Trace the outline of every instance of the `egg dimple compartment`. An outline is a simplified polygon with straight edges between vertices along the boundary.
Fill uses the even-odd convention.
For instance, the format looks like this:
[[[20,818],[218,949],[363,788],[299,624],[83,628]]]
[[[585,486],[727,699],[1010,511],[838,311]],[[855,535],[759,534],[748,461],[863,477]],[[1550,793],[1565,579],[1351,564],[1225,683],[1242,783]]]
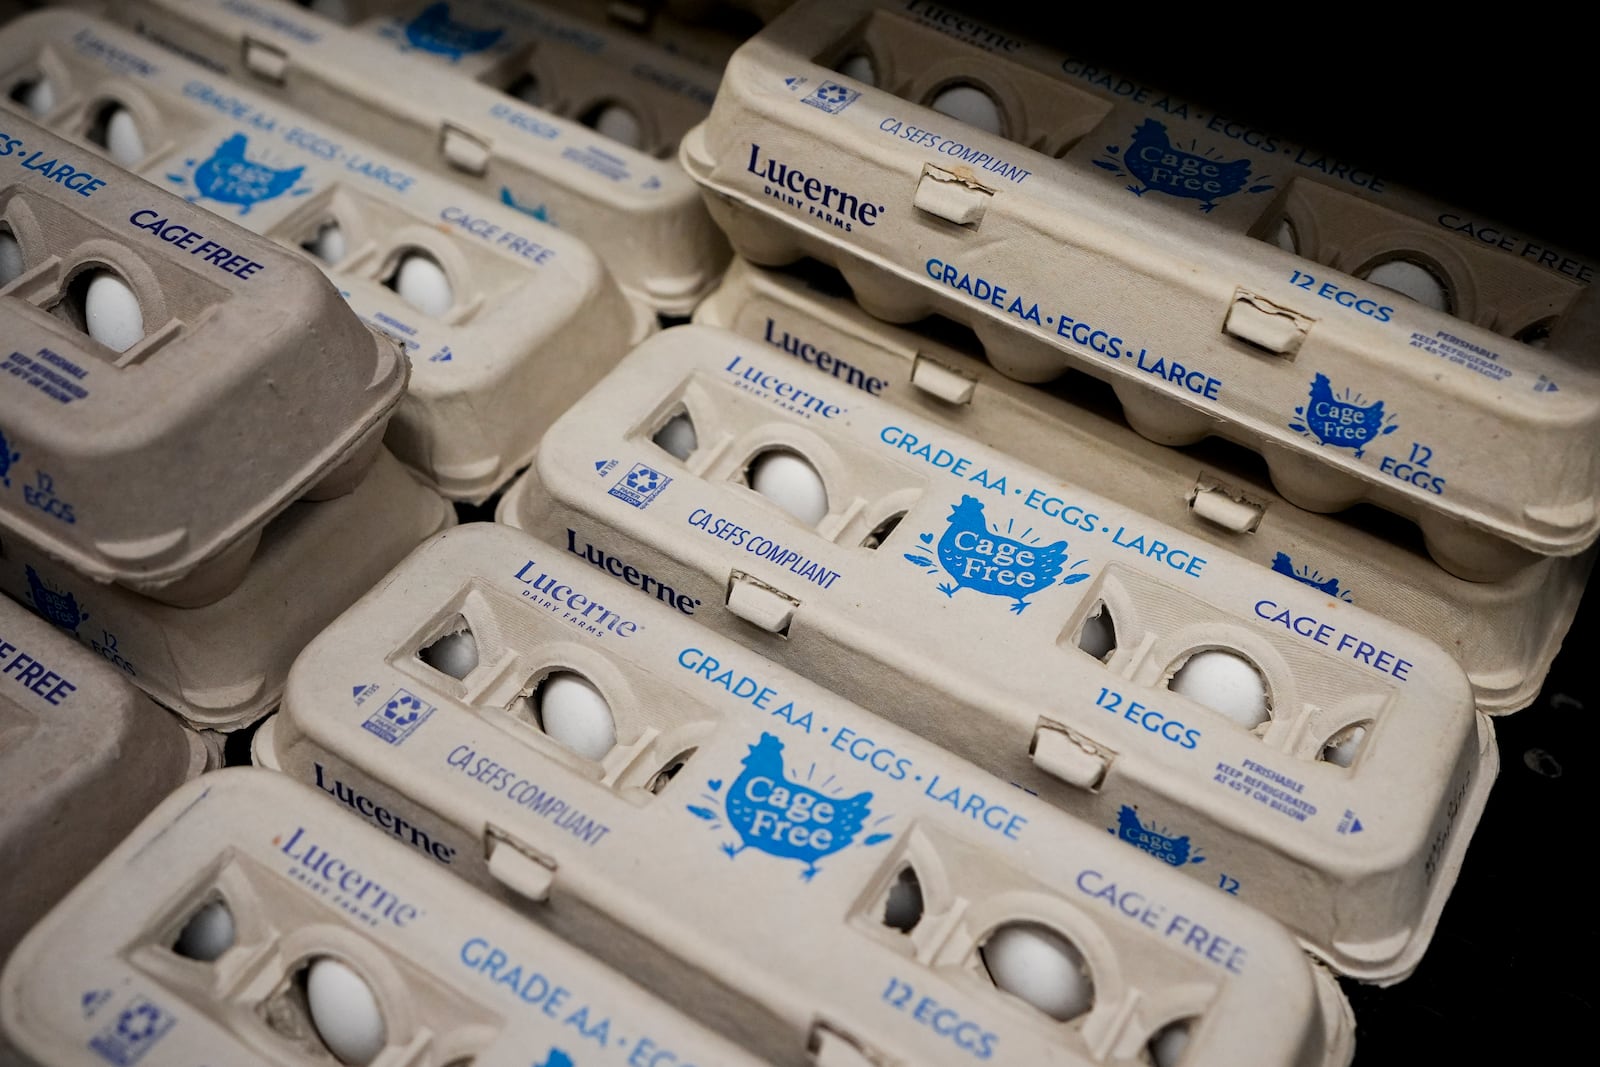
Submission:
[[[1291,506],[1274,492],[1260,459],[1238,447],[1214,440],[1183,452],[1158,446],[1128,428],[1104,385],[1072,372],[1043,390],[1014,383],[984,363],[974,340],[958,331],[898,328],[870,318],[842,293],[836,275],[814,263],[805,271],[771,272],[740,262],[696,312],[695,322],[727,328],[813,363],[824,360],[836,381],[845,382],[1098,493],[1377,614],[1453,649],[1474,684],[1478,706],[1492,714],[1514,711],[1531,701],[1571,620],[1595,555],[1546,559],[1499,583],[1466,582],[1434,565],[1409,522],[1370,508],[1343,516],[1325,517]],[[1231,503],[1225,515],[1211,507],[1221,498]]]
[[[136,170],[156,184],[178,182],[200,204],[314,260],[368,325],[404,348],[412,369],[409,387],[387,427],[386,444],[451,498],[482,502],[528,462],[544,425],[655,323],[647,309],[630,303],[589,249],[571,237],[363,143],[343,134],[245,88],[230,86],[181,57],[168,57],[116,25],[62,12],[23,24],[54,58],[65,101],[61,122],[71,128],[84,100],[118,99],[150,115],[147,141],[158,146]],[[126,55],[148,57],[154,72],[136,79],[116,65],[63,43],[75,31],[95,33]],[[313,497],[319,500],[349,489],[360,471],[324,484]]]
[[[651,155],[676,143],[676,130],[689,124],[710,102],[684,98],[696,114],[677,113],[679,96],[629,73],[635,64],[620,62],[616,93],[577,91],[590,74],[575,56],[566,89],[576,114],[589,114],[603,99],[621,100],[639,117],[647,150],[634,149],[567,118],[504,93],[531,64],[536,67],[579,49],[530,31],[516,43],[515,19],[535,15],[506,6],[477,12],[460,4],[384,3],[361,8],[346,26],[289,3],[267,2],[278,25],[264,23],[221,2],[192,3],[187,0],[127,0],[105,13],[125,25],[158,27],[157,37],[204,59],[240,82],[368,139],[412,165],[575,235],[596,250],[628,294],[657,312],[686,315],[715,281],[730,253],[691,183],[674,163]],[[656,54],[655,46],[623,36],[616,42],[628,53]],[[663,53],[657,66],[691,72],[683,59]],[[451,19],[483,31],[481,38],[453,33]],[[408,19],[437,20],[417,27],[415,43],[408,34]],[[573,25],[574,19],[549,13],[539,19]]]
[[[12,365],[4,415],[9,478],[27,483],[26,493],[9,494],[3,522],[12,532],[100,583],[112,582],[175,606],[202,606],[222,598],[240,583],[267,522],[297,499],[325,499],[349,493],[375,460],[386,420],[400,398],[407,370],[397,350],[353,317],[321,274],[267,241],[141,181],[25,119],[7,116],[8,131],[38,163],[18,170],[0,191],[0,226],[13,238],[22,271],[5,286],[0,310]],[[0,33],[0,85],[23,53],[38,51],[28,35],[48,23],[25,18]],[[79,109],[83,79],[62,82],[52,122],[69,124]],[[198,502],[184,489],[207,468],[229,472]],[[149,230],[157,224],[189,239],[182,249]],[[275,310],[286,302],[303,310],[290,322]],[[319,372],[299,373],[309,353]],[[62,184],[71,166],[77,187]],[[0,115],[16,106],[5,97]]]
[[[306,968],[319,959],[331,959],[355,973],[376,1001],[386,1036],[379,1053],[368,1062],[386,1067],[443,1067],[490,1044],[506,1017],[442,981],[414,959],[393,951],[361,928],[386,919],[382,908],[352,901],[338,906],[302,893],[282,891],[287,875],[245,851],[219,854],[198,871],[189,885],[151,910],[139,933],[123,951],[131,967],[149,977],[160,989],[227,1028],[235,1040],[272,1056],[293,1055],[313,1064],[345,1064],[320,1037],[304,988]],[[193,959],[175,947],[189,921],[204,907],[219,900],[233,920],[230,946],[213,959]],[[379,882],[378,901],[405,886],[388,887]]]
[[[942,315],[973,329],[996,369],[1020,381],[1046,382],[1073,366],[1112,383],[1133,428],[1163,444],[1191,444],[1211,434],[1244,445],[1264,456],[1280,493],[1304,508],[1334,512],[1367,501],[1416,521],[1439,564],[1469,581],[1500,581],[1549,556],[1576,556],[1600,536],[1600,380],[1580,354],[1595,335],[1593,301],[1566,277],[1585,264],[1570,257],[1539,265],[1436,223],[1443,209],[1401,189],[1316,191],[1317,180],[1281,171],[1282,162],[1156,104],[1177,99],[1152,91],[1124,98],[1074,75],[1069,58],[975,22],[942,33],[910,10],[892,16],[871,0],[834,4],[804,0],[735,53],[709,119],[684,137],[679,159],[706,194],[707,207],[744,258],[781,266],[808,255],[839,269],[867,312],[894,323]],[[1346,245],[1347,268],[1361,272],[1418,254],[1440,274],[1475,321],[1459,319],[1269,244],[1288,202],[1292,213],[1312,204]],[[927,106],[941,82],[914,83],[924,64],[896,59],[894,50],[926,38],[928,54],[947,52],[1000,102],[1007,129],[986,133]],[[1146,184],[1127,169],[1126,153],[1158,132],[1172,154],[1199,166],[1236,167],[1239,189],[1220,183],[1211,200]],[[1055,93],[1095,101],[1082,116],[1087,132],[1057,160],[1020,103],[1007,102],[1008,87],[1036,77],[1055,83]],[[1321,401],[1325,389],[1338,401],[1388,417],[1360,450],[1333,434],[1324,441],[1298,411]],[[770,171],[779,165],[878,207],[872,217],[836,221],[797,189],[776,189]],[[885,67],[880,89],[840,74],[836,68],[863,46]],[[1393,211],[1404,219],[1400,230],[1358,242],[1352,231]],[[1496,437],[1472,432],[1483,418],[1506,428]],[[773,84],[779,69],[805,83]],[[836,85],[838,100],[811,96]]]
[[[849,1041],[893,1062],[930,1062],[936,1040],[885,998],[890,975],[990,1031],[1018,1062],[1097,1063],[1113,1045],[1137,1050],[1172,1017],[1205,1010],[1217,1023],[1196,1032],[1193,1064],[1230,1061],[1240,1048],[1298,1044],[1313,1061],[1340,1062],[1339,1009],[1313,1023],[1309,1000],[1326,981],[1262,916],[1135,855],[1116,841],[701,628],[644,594],[627,592],[592,564],[499,524],[474,524],[434,539],[306,651],[280,713],[257,735],[257,761],[303,781],[331,773],[432,833],[460,841],[452,869],[548,927],[702,1017],[710,1017],[775,1062],[800,1065],[818,1019],[839,1020]],[[584,672],[612,699],[621,749],[639,722],[650,720],[651,744],[605,758],[602,772],[549,746],[521,743],[488,713],[552,666]],[[1090,1019],[1064,1025],[994,987],[977,953],[998,927],[1038,922],[1084,949],[1103,993]],[[757,758],[778,760],[784,785],[817,801],[868,807],[854,843],[818,856],[761,848],[732,831],[732,792]],[[1252,965],[1230,967],[1178,945],[1068,882],[1078,867],[1094,868],[1245,944]],[[346,676],[368,678],[380,695],[399,685],[429,707],[426,723],[397,747],[374,746],[364,724],[373,710],[348,706]],[[1013,831],[1001,840],[971,816],[922,797],[922,785],[873,768],[885,752],[1014,813]],[[626,637],[593,634],[520,591],[543,578],[625,613],[638,627]],[[896,871],[914,864],[932,907],[908,936],[881,926],[874,912]],[[420,664],[415,651],[464,625],[479,637],[479,667],[457,682]],[[1293,1000],[1293,1009],[1262,1011],[1264,998]],[[503,865],[495,858],[508,847],[524,858]],[[826,823],[846,833],[846,816],[830,813]],[[488,860],[467,862],[480,838]]]

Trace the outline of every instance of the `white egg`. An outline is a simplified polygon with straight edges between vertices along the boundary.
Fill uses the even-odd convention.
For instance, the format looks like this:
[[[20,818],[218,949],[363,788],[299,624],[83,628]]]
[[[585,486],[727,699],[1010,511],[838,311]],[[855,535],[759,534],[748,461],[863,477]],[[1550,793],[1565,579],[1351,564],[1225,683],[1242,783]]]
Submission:
[[[596,687],[586,679],[574,672],[557,672],[544,679],[538,690],[538,715],[543,731],[559,744],[584,758],[599,761],[616,745],[615,723],[610,708]]]
[[[382,1051],[386,1041],[386,1028],[378,1002],[370,987],[352,968],[330,957],[319,957],[309,965],[306,980],[306,992],[311,1021],[322,1041],[337,1058],[347,1064],[362,1065],[369,1063]]]
[[[828,500],[825,486],[815,468],[806,460],[794,452],[779,450],[770,450],[760,454],[749,466],[747,478],[750,487],[808,526],[815,526],[828,512]]]
[[[837,69],[839,73],[870,86],[876,86],[876,72],[870,57],[864,53],[855,53],[844,60]]]
[[[940,91],[930,102],[929,106],[934,110],[989,133],[1000,134],[1003,125],[999,107],[989,94],[974,86],[957,84]]]
[[[1397,259],[1382,263],[1370,270],[1365,276],[1367,280],[1439,311],[1449,311],[1448,293],[1442,282],[1429,270],[1413,262]]]
[[[1179,1020],[1164,1027],[1153,1036],[1148,1044],[1148,1048],[1155,1067],[1176,1067],[1190,1040],[1190,1020]]]
[[[425,663],[436,670],[461,680],[479,664],[479,654],[474,635],[468,629],[443,636],[419,651],[418,656]]]
[[[113,161],[124,167],[131,167],[147,156],[147,150],[136,120],[127,108],[114,105],[105,121],[104,146]]]
[[[1050,1017],[1062,1021],[1074,1018],[1089,1010],[1093,1001],[1093,985],[1088,975],[1084,959],[1077,949],[1053,930],[1038,924],[1016,923],[997,928],[981,949],[983,961],[997,987],[1022,999]]]
[[[23,272],[24,266],[20,244],[11,234],[0,232],[0,286],[7,284]]]
[[[680,413],[675,415],[664,424],[653,437],[654,443],[679,460],[684,460],[698,448],[697,434],[693,422],[686,413]]]
[[[637,117],[628,109],[618,104],[609,104],[604,106],[595,114],[592,125],[595,130],[607,138],[635,148],[641,147],[643,140],[643,128]]]
[[[1274,236],[1274,243],[1283,250],[1293,253],[1298,252],[1298,241],[1293,225],[1286,219],[1281,219],[1278,224]]]
[[[118,352],[126,350],[144,338],[144,326],[141,308],[131,288],[120,278],[108,271],[93,271],[84,292],[83,309],[87,333],[95,340]]]
[[[304,247],[319,259],[330,265],[336,264],[343,260],[348,250],[346,238],[339,223],[331,220],[319,227],[314,236],[305,243]]]
[[[41,76],[24,88],[21,94],[21,101],[33,116],[42,117],[54,109],[56,102],[56,96],[53,84],[45,76]]]
[[[391,281],[392,287],[406,303],[427,315],[440,317],[447,313],[454,304],[453,288],[448,277],[437,261],[425,253],[413,251],[402,256]]]
[[[1078,644],[1080,649],[1097,659],[1104,660],[1116,648],[1115,631],[1110,611],[1102,605],[1099,611],[1085,620],[1080,632]]]
[[[1367,733],[1367,728],[1363,725],[1352,725],[1343,729],[1330,738],[1322,752],[1322,759],[1342,767],[1349,767],[1357,754]]]
[[[1200,652],[1190,657],[1174,675],[1169,684],[1170,689],[1217,711],[1245,729],[1251,729],[1267,719],[1268,713],[1265,685],[1259,671],[1244,657],[1228,651],[1214,649]]]
[[[235,926],[231,912],[222,900],[213,900],[198,910],[185,925],[173,947],[176,954],[204,962],[214,961],[234,944]]]

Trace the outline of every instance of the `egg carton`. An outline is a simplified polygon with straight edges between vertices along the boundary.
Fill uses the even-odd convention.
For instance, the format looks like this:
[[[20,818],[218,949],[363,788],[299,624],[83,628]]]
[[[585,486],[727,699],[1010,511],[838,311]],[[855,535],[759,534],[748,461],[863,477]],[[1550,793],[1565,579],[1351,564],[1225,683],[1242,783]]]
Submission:
[[[682,326],[647,341],[546,433],[533,465],[502,499],[497,518],[583,553],[622,560],[695,602],[695,619],[1074,813],[1115,831],[1122,806],[1162,834],[1187,839],[1207,861],[1183,869],[1280,918],[1339,973],[1385,983],[1410,973],[1428,942],[1498,766],[1490,719],[1475,711],[1468,679],[1445,651],[1416,634],[1134,510],[1027,466],[941,425],[819,375],[761,343],[708,327]]]
[[[537,41],[484,71],[477,64],[505,34],[499,25],[476,34],[449,18],[458,5],[436,2],[419,11],[423,25],[381,21],[349,28],[285,0],[111,0],[105,12],[153,40],[238,81],[371,140],[419,170],[440,174],[517,210],[577,235],[601,256],[625,290],[660,313],[685,316],[716,280],[730,255],[726,243],[679,164],[627,146],[579,123],[525,103],[509,92],[534,56],[574,79],[563,91],[582,97],[573,46],[545,47]],[[681,103],[662,97],[641,114],[676,115]],[[617,91],[644,108],[640,78]],[[358,1],[344,6],[353,16],[366,9]],[[501,18],[515,6],[496,5]]]
[[[664,10],[680,20],[691,20],[714,18],[726,11],[739,12],[755,18],[763,23],[771,21],[789,7],[795,0],[664,0]],[[627,0],[619,0],[625,5]]]
[[[97,587],[19,541],[0,544],[0,590],[30,608],[103,657],[131,682],[199,728],[226,732],[250,725],[278,703],[293,659],[310,640],[427,537],[456,521],[451,506],[386,453],[354,492],[333,502],[296,504],[266,528],[261,547],[240,585],[227,596],[202,608],[178,608],[114,587]]]
[[[606,11],[588,0],[543,2],[525,0],[340,0],[336,10],[325,4],[311,9],[338,23],[470,79],[487,84],[541,110],[588,127],[629,148],[656,158],[671,157],[683,135],[706,116],[715,96],[722,66],[739,42],[652,19],[642,34],[632,22],[608,20]]]
[[[1415,520],[1438,562],[1467,580],[1497,580],[1545,555],[1577,555],[1600,535],[1600,380],[1591,364],[1600,298],[1588,294],[1593,265],[1393,186],[1385,180],[935,4],[802,0],[744,45],[730,62],[710,119],[684,139],[680,158],[741,255],[768,266],[809,255],[840,268],[869,313],[900,323],[939,313],[974,329],[996,368],[1016,379],[1041,383],[1074,366],[1112,383],[1133,427],[1162,444],[1188,444],[1216,434],[1262,452],[1280,494],[1307,510],[1336,511],[1365,500]]]
[[[1436,566],[1413,544],[1381,525],[1344,521],[1295,508],[1275,493],[1260,468],[1212,441],[1181,452],[1151,442],[1127,428],[1115,409],[1080,379],[1039,387],[1017,383],[993,370],[967,338],[889,325],[864,313],[824,271],[772,271],[736,259],[718,290],[698,307],[693,320],[764,342],[852,389],[864,391],[1173,527],[1302,582],[1329,597],[1353,602],[1452,651],[1473,684],[1477,707],[1494,715],[1514,711],[1531,704],[1569,627],[1594,563],[1594,549],[1573,558],[1545,558],[1503,580],[1481,583],[1463,581]]]
[[[98,582],[114,582],[176,604],[205,604],[236,586],[268,521],[298,498],[322,499],[348,492],[376,456],[386,421],[405,389],[407,368],[395,344],[367,329],[343,304],[333,286],[304,258],[216,217],[5,110],[20,104],[0,102],[0,382],[0,530],[29,542]],[[147,217],[194,236],[181,247],[134,223]]]
[[[643,990],[341,810],[337,803],[280,775],[245,767],[216,772],[175,792],[28,935],[0,978],[0,1022],[17,1046],[50,1065],[161,1064],[313,1065],[587,1067],[755,1066],[756,1061]]]
[[[482,502],[527,464],[543,428],[656,324],[648,309],[631,305],[594,255],[578,240],[337,132],[255,93],[241,89],[117,26],[73,11],[36,15],[0,33],[0,85],[22,90],[23,106],[45,85],[50,106],[41,119],[60,133],[85,140],[120,124],[122,138],[103,138],[101,147],[119,163],[256,232],[310,252],[364,321],[402,345],[414,369],[407,393],[388,426],[390,448],[453,498]]]
[[[98,863],[168,792],[206,768],[204,747],[172,716],[142,695],[108,663],[16,604],[0,597],[0,786],[0,864],[7,873],[0,881],[0,962],[7,958],[29,927]],[[0,1061],[4,1061],[5,1041],[0,1037]]]
[[[1352,1042],[1350,1014],[1329,973],[1302,954],[1278,924],[1157,864],[1030,796],[702,628],[686,616],[691,606],[617,560],[638,591],[628,591],[561,549],[499,524],[472,524],[432,539],[297,659],[283,706],[254,737],[256,762],[280,770],[412,829],[413,846],[653,988],[774,1063],[874,1064],[1175,1062],[1167,1043],[1188,1037],[1184,1063],[1346,1063]],[[1032,981],[1010,970],[1031,949]]]

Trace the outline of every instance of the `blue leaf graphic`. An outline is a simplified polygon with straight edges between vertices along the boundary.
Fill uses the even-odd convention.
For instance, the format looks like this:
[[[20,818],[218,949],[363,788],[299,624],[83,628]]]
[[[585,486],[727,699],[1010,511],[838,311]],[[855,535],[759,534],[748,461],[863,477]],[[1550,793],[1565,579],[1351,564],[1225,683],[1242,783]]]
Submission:
[[[932,567],[933,561],[928,558],[923,556],[908,554],[903,555],[905,559],[920,566],[927,567]]]
[[[877,833],[869,836],[862,841],[862,846],[871,846],[881,843],[890,839],[894,835],[887,833]]]
[[[1381,431],[1386,435],[1394,432],[1398,429],[1397,425],[1391,425],[1385,428]]]
[[[1296,423],[1290,423],[1287,427],[1294,431],[1301,433],[1307,433],[1309,432],[1306,426]]]
[[[1267,184],[1252,186],[1247,191],[1250,193],[1257,193],[1267,191],[1273,189],[1274,186]]]
[[[688,806],[687,809],[690,813],[703,820],[709,821],[716,818],[716,814],[707,808],[696,806]]]
[[[1069,574],[1062,579],[1060,585],[1071,585],[1088,579],[1090,575],[1086,573],[1078,573],[1074,574]]]
[[[1092,163],[1098,167],[1116,173],[1120,173],[1121,169],[1116,163],[1096,160]]]

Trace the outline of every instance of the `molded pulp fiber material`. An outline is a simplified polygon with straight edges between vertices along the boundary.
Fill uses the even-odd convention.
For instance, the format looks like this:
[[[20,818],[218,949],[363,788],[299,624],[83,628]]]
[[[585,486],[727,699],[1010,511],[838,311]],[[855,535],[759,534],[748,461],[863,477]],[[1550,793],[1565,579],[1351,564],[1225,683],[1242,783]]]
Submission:
[[[1173,857],[1162,841],[1184,839],[1185,871],[1278,917],[1339,972],[1383,982],[1409,974],[1426,946],[1498,766],[1489,719],[1475,712],[1468,679],[1444,650],[1404,628],[981,445],[941,425],[817,374],[767,345],[712,328],[684,325],[648,340],[547,432],[533,466],[501,502],[500,519],[577,550],[654,577],[693,602],[695,619],[1097,825]],[[774,449],[800,457],[822,479],[829,512],[812,527],[749,488],[746,471]],[[1249,675],[1240,693],[1195,692],[1190,659],[1214,651]],[[651,441],[680,412],[692,419],[698,446],[681,461]],[[1208,706],[1252,691],[1256,722],[1248,729]]]
[[[114,581],[178,603],[213,601],[238,582],[264,526],[297,498],[346,492],[371,461],[388,418],[404,391],[408,367],[393,343],[364,327],[313,263],[131,174],[9,111],[22,105],[3,95],[0,111],[0,227],[19,247],[23,270],[0,287],[0,526],[98,582]],[[97,276],[136,301],[143,337],[121,352],[89,336],[85,310]],[[189,235],[182,243],[163,238],[151,225],[159,220],[164,233]],[[129,307],[121,305],[116,317],[126,326]]]
[[[1134,428],[1163,444],[1187,444],[1217,434],[1263,453],[1281,494],[1303,508],[1331,512],[1365,500],[1415,520],[1441,564],[1472,581],[1502,577],[1544,555],[1577,555],[1600,535],[1600,380],[1592,366],[1600,301],[1587,286],[1594,264],[1536,241],[1484,241],[1496,228],[1313,151],[1245,128],[1159,90],[1105,75],[1071,57],[923,1],[801,0],[744,45],[729,62],[711,117],[682,141],[681,161],[706,190],[708,207],[743,256],[771,266],[809,255],[840,268],[869,312],[902,323],[936,312],[972,327],[1001,372],[1038,383],[1074,366],[1112,383]],[[1383,286],[1410,285],[1415,299]]]
[[[256,93],[240,89],[118,26],[74,12],[60,11],[29,18],[0,34],[0,87],[48,79],[56,105],[45,120],[60,133],[81,137],[87,115],[120,108],[140,132],[145,154],[129,166],[233,222],[315,256],[363,321],[401,344],[413,368],[409,388],[388,428],[388,447],[453,498],[482,502],[528,463],[541,431],[656,323],[647,309],[631,306],[593,253],[575,238],[470,192]],[[407,271],[433,272],[431,285],[408,278]],[[155,232],[182,244],[183,233],[168,226]],[[431,295],[441,306],[418,306]]]
[[[28,934],[0,978],[0,1021],[8,1038],[42,1064],[63,1067],[126,1063],[261,1065],[366,1063],[412,1067],[541,1067],[658,1065],[756,1067],[757,1062],[617,974],[551,936],[311,789],[277,774],[246,767],[210,773],[174,793]]]
[[[474,524],[435,537],[312,644],[296,663],[282,709],[255,736],[256,760],[335,794],[447,866],[717,1025],[753,1050],[782,1064],[1089,1063],[1138,1060],[1154,1034],[1179,1019],[1191,1024],[1185,1063],[1345,1063],[1351,1054],[1350,1017],[1329,975],[1301,953],[1277,923],[1123,846],[1100,826],[1083,823],[695,624],[689,602],[657,589],[635,569],[631,591],[582,560],[503,525]],[[1066,968],[1093,983],[1088,1013],[1059,1022],[991,981],[993,939],[1016,925],[1070,944],[1081,958]],[[568,687],[575,674],[596,692],[615,745],[579,754],[563,743],[552,679]],[[470,633],[476,665],[441,660],[433,651],[443,635]],[[940,1006],[942,1026],[916,1015],[923,999]]]
[[[920,415],[1194,536],[1293,577],[1330,597],[1350,601],[1449,649],[1469,674],[1479,708],[1493,714],[1518,710],[1533,700],[1565,636],[1594,563],[1593,549],[1579,557],[1543,559],[1498,582],[1468,582],[1447,573],[1415,547],[1380,529],[1298,509],[1277,495],[1259,469],[1215,441],[1182,451],[1155,444],[1133,432],[1079,375],[1044,388],[1018,383],[994,371],[969,344],[873,319],[847,298],[806,283],[822,276],[760,269],[738,259],[717,291],[696,309],[695,322],[727,328],[772,346],[844,384]]]
[[[452,507],[390,456],[382,453],[360,486],[343,498],[321,503],[297,503],[266,528],[261,547],[240,585],[224,598],[201,608],[176,608],[116,587],[97,587],[21,544],[6,544],[0,555],[0,591],[29,606],[108,660],[132,682],[198,727],[229,731],[248,725],[277,704],[294,657],[312,638],[424,539],[456,521]]]
[[[372,141],[421,169],[439,174],[580,237],[601,256],[628,292],[662,313],[685,315],[714,283],[730,256],[725,239],[712,223],[694,187],[675,160],[658,158],[502,91],[519,78],[531,53],[497,51],[503,39],[536,40],[542,33],[532,14],[516,34],[503,22],[474,32],[451,21],[452,3],[422,5],[409,23],[385,19],[349,28],[286,0],[112,0],[107,13],[166,47],[202,60],[215,70]],[[575,92],[581,76],[566,48],[534,48],[571,75]],[[677,106],[704,108],[703,91],[674,107],[674,124],[683,124]],[[664,146],[677,139],[646,130]]]

